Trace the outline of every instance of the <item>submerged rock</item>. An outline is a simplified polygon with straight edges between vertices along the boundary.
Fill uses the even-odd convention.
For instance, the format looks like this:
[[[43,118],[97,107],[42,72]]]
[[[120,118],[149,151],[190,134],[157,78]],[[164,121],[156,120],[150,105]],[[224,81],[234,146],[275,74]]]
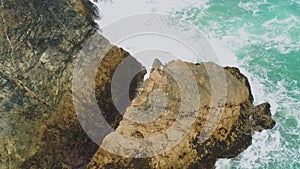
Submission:
[[[256,107],[254,106],[249,84],[245,76],[240,73],[238,69],[234,68],[224,68],[212,63],[207,63],[195,64],[179,61],[172,61],[163,67],[159,61],[155,61],[154,65],[158,65],[153,68],[148,79],[145,81],[140,89],[140,93],[126,110],[124,117],[117,129],[106,136],[100,148],[93,158],[87,168],[214,168],[215,161],[219,158],[232,158],[236,156],[248,147],[251,143],[254,130],[269,129],[273,127],[275,123],[271,117],[269,104],[265,103]]]

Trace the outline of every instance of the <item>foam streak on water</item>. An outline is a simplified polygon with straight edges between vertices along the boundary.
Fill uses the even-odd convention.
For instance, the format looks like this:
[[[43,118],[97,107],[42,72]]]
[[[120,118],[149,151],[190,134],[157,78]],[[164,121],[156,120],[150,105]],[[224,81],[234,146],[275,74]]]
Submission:
[[[253,143],[250,147],[237,157],[229,160],[225,159],[217,161],[217,168],[221,169],[230,168],[262,168],[281,169],[300,168],[300,137],[300,112],[300,40],[300,0],[254,0],[250,2],[235,0],[212,0],[208,1],[188,0],[131,0],[130,2],[122,0],[114,0],[112,4],[101,2],[100,7],[103,11],[103,20],[98,24],[103,25],[121,17],[140,12],[166,12],[175,15],[177,19],[182,19],[191,23],[198,27],[207,36],[221,58],[221,64],[226,65],[237,66],[249,79],[256,103],[268,101],[272,107],[272,114],[277,122],[274,129],[256,133],[253,137]]]

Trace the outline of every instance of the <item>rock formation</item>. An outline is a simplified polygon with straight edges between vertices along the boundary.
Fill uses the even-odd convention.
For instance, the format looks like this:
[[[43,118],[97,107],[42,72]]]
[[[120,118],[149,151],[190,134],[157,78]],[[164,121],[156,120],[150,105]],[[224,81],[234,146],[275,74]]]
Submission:
[[[164,66],[157,61],[154,66],[149,79],[144,82],[140,88],[145,72],[142,66],[124,50],[112,45],[102,36],[98,34],[91,14],[94,7],[86,0],[24,0],[20,1],[10,0],[0,0],[0,7],[0,140],[0,168],[83,168],[88,164],[88,168],[152,168],[178,166],[184,168],[191,167],[212,167],[216,159],[223,157],[227,158],[234,157],[251,144],[251,137],[254,130],[260,131],[263,129],[272,128],[275,123],[270,116],[270,105],[266,103],[258,106],[253,105],[253,99],[247,79],[235,68],[222,68],[212,63],[203,63],[199,65],[177,61],[172,62]],[[139,139],[162,133],[172,125],[176,118],[180,120],[180,125],[175,126],[176,132],[180,127],[186,129],[183,137],[173,146],[169,146],[171,135],[163,135],[162,148],[152,147],[162,151],[167,147],[172,147],[167,151],[160,153],[145,150],[146,154],[129,150],[126,146],[119,150],[121,154],[127,152],[127,157],[118,156],[102,148],[115,138],[114,134],[118,132],[131,138]],[[103,129],[101,125],[94,116],[94,107],[100,110],[104,118],[115,131]],[[129,91],[124,90],[122,81],[113,82],[114,78],[113,74],[118,71],[122,77],[135,74],[127,84]],[[220,78],[226,81],[227,86],[219,88],[211,88],[223,85],[216,80],[212,80],[209,73],[222,72]],[[115,99],[111,92],[111,84],[115,85],[115,92],[119,94]],[[97,152],[98,146],[92,139],[96,138],[97,143],[101,143],[107,133],[101,148]],[[189,78],[196,80],[181,86],[177,81],[184,81],[189,82]],[[131,66],[118,69],[119,65],[125,64],[127,59]],[[85,131],[91,123],[95,125],[95,130]],[[132,121],[136,117],[140,117],[142,124]],[[159,120],[149,122],[144,120],[155,117]],[[182,89],[188,91],[182,101]],[[191,125],[184,123],[190,118],[194,121]],[[84,104],[79,111],[75,106]],[[120,103],[118,108],[114,107],[114,102]],[[217,95],[227,90],[227,95]],[[162,104],[154,105],[156,99]],[[82,96],[74,96],[74,91]],[[216,102],[216,98],[221,98],[221,102]],[[171,77],[166,70],[173,72]],[[195,84],[198,90],[193,93]],[[205,124],[218,124],[216,127]],[[217,94],[213,98],[210,92]],[[89,161],[97,150],[91,162]],[[80,85],[73,84],[80,81]],[[190,103],[187,99],[195,101]],[[119,113],[124,114],[124,119]],[[186,72],[184,68],[191,70]],[[96,102],[90,102],[94,98]]]
[[[238,69],[228,67],[224,69],[216,64],[210,63],[193,64],[180,61],[173,61],[160,68],[153,68],[149,78],[144,83],[140,90],[141,92],[132,102],[125,112],[124,117],[117,129],[106,136],[100,148],[87,168],[213,168],[215,161],[219,158],[231,158],[236,156],[251,144],[253,131],[272,128],[275,124],[270,115],[270,106],[267,102],[257,106],[254,106],[249,84],[245,76],[240,73]],[[224,98],[220,93],[224,92]],[[217,90],[218,94],[214,94]]]

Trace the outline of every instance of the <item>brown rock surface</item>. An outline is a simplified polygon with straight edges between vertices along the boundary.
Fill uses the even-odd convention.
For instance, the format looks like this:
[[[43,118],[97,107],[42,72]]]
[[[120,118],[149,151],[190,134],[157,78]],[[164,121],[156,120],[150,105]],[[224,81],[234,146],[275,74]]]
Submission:
[[[93,158],[88,168],[213,168],[215,161],[219,158],[231,158],[236,156],[251,144],[253,131],[258,129],[257,125],[262,129],[268,129],[273,127],[275,123],[270,116],[270,108],[267,103],[254,107],[249,84],[246,78],[235,68],[224,68],[212,63],[203,63],[196,65],[180,61],[172,61],[162,68],[164,70],[156,69],[152,69],[149,79],[146,80],[140,90],[141,92],[132,102],[124,114],[124,118],[116,130],[106,136],[100,148]]]

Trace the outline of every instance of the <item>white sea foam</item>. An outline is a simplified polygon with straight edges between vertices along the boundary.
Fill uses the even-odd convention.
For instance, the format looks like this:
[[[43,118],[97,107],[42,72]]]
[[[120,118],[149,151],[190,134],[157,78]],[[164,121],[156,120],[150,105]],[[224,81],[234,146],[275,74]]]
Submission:
[[[101,10],[103,17],[100,21],[98,21],[99,25],[104,25],[110,23],[111,21],[119,19],[125,16],[132,15],[137,13],[150,12],[165,12],[169,11],[173,9],[178,9],[182,7],[187,5],[192,4],[199,6],[203,8],[208,8],[209,6],[207,4],[207,0],[194,1],[184,0],[163,0],[165,1],[157,0],[132,0],[128,1],[120,0],[113,0],[113,2],[111,1],[100,1],[99,0],[98,5]]]
[[[267,0],[260,0],[262,1],[250,2],[242,2],[240,1],[238,5],[239,7],[244,9],[248,11],[252,11],[252,15],[255,16],[257,16],[257,12],[261,11],[259,9],[259,7],[260,5],[267,4]]]

